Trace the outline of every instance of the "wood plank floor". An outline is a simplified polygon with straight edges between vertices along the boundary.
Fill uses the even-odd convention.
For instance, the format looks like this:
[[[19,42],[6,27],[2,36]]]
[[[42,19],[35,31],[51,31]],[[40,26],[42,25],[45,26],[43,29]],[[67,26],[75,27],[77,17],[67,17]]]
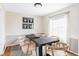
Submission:
[[[7,47],[3,55],[4,56],[13,56],[11,55],[12,51],[12,47]],[[58,51],[56,51],[55,54],[55,56],[65,56],[63,55],[64,53],[65,52]],[[71,53],[67,53],[67,56],[77,56]],[[17,54],[17,51],[16,52]],[[16,55],[15,54],[15,56],[16,56]]]
[[[2,55],[5,56],[10,56],[11,54],[11,47],[7,47],[5,50],[4,54]]]

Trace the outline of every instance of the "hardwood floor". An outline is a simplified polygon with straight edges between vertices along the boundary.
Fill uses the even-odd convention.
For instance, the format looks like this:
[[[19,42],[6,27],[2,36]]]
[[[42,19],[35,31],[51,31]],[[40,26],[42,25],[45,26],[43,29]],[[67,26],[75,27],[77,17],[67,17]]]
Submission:
[[[20,51],[20,50],[17,50],[15,49],[15,52],[14,55],[11,54],[13,53],[13,50],[12,50],[13,47],[7,47],[4,53],[3,56],[21,56],[21,55],[16,55],[16,53],[19,54],[18,51]],[[61,51],[55,51],[55,56],[64,56],[64,52]],[[68,51],[67,56],[77,56],[71,53],[69,53]],[[15,47],[14,47],[15,48]],[[50,53],[50,52],[49,52]]]
[[[4,56],[10,56],[11,54],[11,47],[7,47],[3,55]]]

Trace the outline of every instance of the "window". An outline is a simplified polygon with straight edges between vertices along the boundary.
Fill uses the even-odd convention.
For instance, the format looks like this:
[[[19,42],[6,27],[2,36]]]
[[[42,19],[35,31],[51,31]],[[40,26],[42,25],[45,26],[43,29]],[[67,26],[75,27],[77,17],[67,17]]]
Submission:
[[[49,35],[51,36],[55,35],[53,36],[58,36],[59,38],[65,42],[66,42],[67,38],[67,23],[68,15],[66,14],[62,15],[58,15],[51,18],[50,17],[49,26]]]

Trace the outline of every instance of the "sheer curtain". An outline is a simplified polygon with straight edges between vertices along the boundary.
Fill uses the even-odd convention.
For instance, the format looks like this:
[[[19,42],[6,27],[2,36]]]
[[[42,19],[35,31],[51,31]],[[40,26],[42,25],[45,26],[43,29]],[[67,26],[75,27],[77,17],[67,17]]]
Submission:
[[[59,14],[61,15],[57,15],[50,18],[49,25],[49,35],[52,36],[58,36],[60,39],[61,40],[65,42],[66,42],[67,38],[67,26],[68,14]]]

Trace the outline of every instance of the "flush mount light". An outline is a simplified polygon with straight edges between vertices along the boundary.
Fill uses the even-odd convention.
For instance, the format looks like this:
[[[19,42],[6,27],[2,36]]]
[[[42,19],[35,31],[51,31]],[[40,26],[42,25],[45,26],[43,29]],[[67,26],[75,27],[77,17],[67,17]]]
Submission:
[[[42,4],[40,3],[35,3],[34,6],[35,7],[37,8],[42,7]]]

